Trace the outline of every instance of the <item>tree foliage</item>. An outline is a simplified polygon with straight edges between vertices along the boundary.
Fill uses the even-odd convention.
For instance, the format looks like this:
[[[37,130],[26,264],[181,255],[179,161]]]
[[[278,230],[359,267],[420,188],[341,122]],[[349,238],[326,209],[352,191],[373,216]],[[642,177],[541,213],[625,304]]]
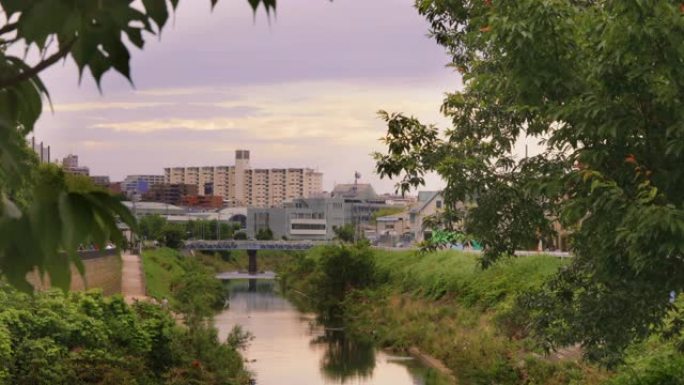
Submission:
[[[356,233],[354,225],[350,224],[345,224],[345,225],[334,228],[335,238],[340,241],[346,243],[353,243],[355,239],[355,233]]]
[[[199,262],[193,259],[188,259],[184,261],[185,272],[182,275],[174,279],[171,283],[171,291],[177,305],[177,310],[184,315],[186,324],[192,329],[200,326],[200,324],[213,316],[216,310],[222,309],[225,301],[223,289],[220,281],[214,277],[214,272],[204,266]]]
[[[0,384],[34,385],[75,384],[141,384],[149,385],[202,383],[207,384],[237,384],[246,381],[241,358],[233,346],[217,343],[215,332],[207,328],[200,328],[192,331],[178,325],[168,312],[155,305],[143,302],[129,307],[120,296],[106,297],[97,292],[81,293],[45,292],[30,296],[2,287],[0,296]],[[191,382],[197,377],[204,382]]]
[[[185,232],[183,225],[175,223],[166,223],[162,228],[158,241],[164,246],[174,249],[180,249],[183,245],[183,241],[186,239]]]
[[[146,215],[139,219],[139,234],[143,239],[150,240],[157,240],[161,239],[163,230],[167,223],[167,219],[159,215]]]
[[[295,289],[308,294],[307,303],[326,320],[338,320],[342,313],[343,301],[351,291],[372,286],[377,282],[375,263],[375,259],[372,249],[366,244],[359,243],[353,245],[341,244],[329,245],[314,249],[305,255],[297,256],[293,262],[282,267],[278,273],[282,279],[281,283],[285,289]]]
[[[142,49],[148,37],[160,34],[180,0],[106,1],[76,0],[0,0],[0,148],[0,273],[20,288],[30,290],[30,285],[25,280],[26,273],[36,268],[48,274],[55,285],[65,288],[69,286],[69,261],[81,267],[75,251],[81,243],[91,242],[103,244],[107,239],[122,244],[123,238],[115,223],[122,221],[135,229],[135,221],[124,206],[107,194],[97,191],[82,191],[65,187],[64,178],[58,173],[49,174],[40,169],[25,140],[43,111],[43,101],[49,101],[49,93],[39,77],[41,72],[60,61],[73,60],[81,77],[87,69],[99,87],[104,74],[113,69],[131,81],[130,46]],[[262,4],[268,14],[275,9],[275,0],[247,0],[255,12]],[[212,8],[218,0],[209,0]]]
[[[260,229],[255,236],[256,240],[273,240],[274,236],[272,231],[269,227],[264,229]]]
[[[452,66],[462,74],[464,88],[447,95],[441,109],[454,125],[440,134],[438,129],[401,114],[381,114],[388,124],[387,154],[376,154],[377,167],[382,176],[403,176],[398,186],[403,191],[423,183],[426,171],[437,171],[446,181],[445,198],[453,210],[455,202],[471,199],[475,205],[463,211],[465,230],[484,244],[484,266],[535,237],[544,237],[556,217],[572,234],[574,255],[573,264],[551,282],[544,292],[530,298],[527,304],[537,311],[536,330],[550,348],[580,341],[590,357],[613,363],[628,343],[644,337],[662,325],[663,316],[673,309],[668,295],[684,291],[684,145],[684,10],[679,0],[550,1],[546,0],[484,1],[419,0],[417,7],[430,23],[432,36],[452,54]],[[523,158],[515,155],[515,146],[523,137],[537,142],[542,154]]]

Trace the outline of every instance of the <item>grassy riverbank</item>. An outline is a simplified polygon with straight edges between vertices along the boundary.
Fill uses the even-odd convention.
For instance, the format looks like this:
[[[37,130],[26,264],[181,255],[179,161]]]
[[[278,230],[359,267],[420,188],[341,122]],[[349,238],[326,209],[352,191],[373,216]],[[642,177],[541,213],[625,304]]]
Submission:
[[[404,351],[416,348],[440,360],[456,377],[460,384],[539,385],[590,385],[679,384],[684,373],[684,357],[674,349],[674,343],[665,343],[656,338],[632,348],[623,367],[608,371],[582,361],[580,348],[570,348],[548,355],[538,348],[527,327],[528,315],[515,306],[517,300],[527,291],[541,287],[544,282],[568,262],[551,256],[520,257],[504,261],[486,270],[478,268],[476,256],[454,251],[445,251],[421,255],[411,251],[396,252],[373,250],[370,254],[348,247],[349,252],[338,252],[335,248],[313,250],[307,256],[296,258],[280,271],[285,288],[302,292],[311,298],[332,292],[333,300],[343,298],[340,305],[347,328],[358,337],[370,338],[384,347]],[[344,261],[348,261],[358,272],[359,266],[366,270],[367,282],[352,281],[343,277],[350,268]],[[331,301],[318,298],[310,304],[315,310],[329,309]],[[360,265],[354,260],[360,255],[371,260],[370,264]],[[326,254],[340,254],[329,258]]]
[[[558,258],[539,256],[511,259],[486,270],[479,269],[475,255],[450,251],[421,255],[410,252],[376,252],[376,271],[384,280],[384,284],[368,290],[354,292],[345,302],[345,312],[348,323],[356,333],[373,336],[380,344],[401,350],[407,350],[414,346],[438,358],[453,372],[462,384],[598,384],[607,374],[581,362],[572,354],[565,360],[554,357],[544,357],[525,336],[525,330],[520,330],[512,311],[516,298],[527,290],[537,287],[566,263]]]

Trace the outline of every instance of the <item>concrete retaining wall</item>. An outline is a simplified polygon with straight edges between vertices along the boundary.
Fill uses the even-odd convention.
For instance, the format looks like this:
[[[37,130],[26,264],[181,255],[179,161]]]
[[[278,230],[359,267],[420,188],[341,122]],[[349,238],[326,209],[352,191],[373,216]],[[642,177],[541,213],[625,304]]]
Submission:
[[[121,258],[116,250],[105,250],[101,251],[90,251],[80,253],[85,269],[85,280],[74,266],[70,267],[72,275],[70,290],[75,291],[79,291],[96,288],[101,289],[105,295],[109,295],[121,293],[122,263]],[[38,290],[44,290],[50,287],[49,279],[46,275],[42,283],[37,272],[29,274],[27,280]]]

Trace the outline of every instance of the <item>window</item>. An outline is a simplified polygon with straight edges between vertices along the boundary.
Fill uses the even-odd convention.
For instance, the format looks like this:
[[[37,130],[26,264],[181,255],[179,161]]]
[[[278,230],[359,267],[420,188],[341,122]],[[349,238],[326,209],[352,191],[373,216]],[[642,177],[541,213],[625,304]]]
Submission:
[[[441,200],[437,200],[436,203],[436,208],[438,209],[442,208],[442,202]]]
[[[291,225],[291,229],[294,230],[326,230],[326,225],[324,224],[310,224],[298,223],[294,223],[292,224]]]

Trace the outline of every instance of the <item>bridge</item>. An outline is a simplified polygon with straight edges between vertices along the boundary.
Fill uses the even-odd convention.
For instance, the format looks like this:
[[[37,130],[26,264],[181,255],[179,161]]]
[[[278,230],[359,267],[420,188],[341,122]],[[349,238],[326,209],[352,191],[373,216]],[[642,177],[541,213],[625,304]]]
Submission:
[[[198,240],[185,241],[185,248],[189,250],[208,251],[221,251],[246,250],[249,258],[248,271],[250,275],[254,275],[258,273],[257,260],[257,250],[307,250],[319,244],[324,244],[324,242],[304,241],[264,241],[242,240],[220,240],[216,241]]]

